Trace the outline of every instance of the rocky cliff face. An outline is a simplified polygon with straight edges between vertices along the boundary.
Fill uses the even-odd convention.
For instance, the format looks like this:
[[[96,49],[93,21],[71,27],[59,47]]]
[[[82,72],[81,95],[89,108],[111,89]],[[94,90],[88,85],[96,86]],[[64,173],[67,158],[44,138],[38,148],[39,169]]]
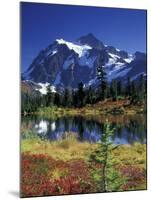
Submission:
[[[109,82],[114,79],[120,79],[124,82],[129,77],[133,80],[138,79],[141,74],[146,75],[146,54],[137,51],[134,55],[130,55],[128,52],[121,50],[114,48],[116,47],[104,45],[102,41],[98,40],[93,34],[89,34],[81,37],[74,42],[69,42],[62,39],[57,39],[45,49],[40,52],[38,56],[34,59],[32,63],[27,70],[23,75],[24,81],[28,80],[36,83],[37,84],[50,84],[55,87],[69,87],[76,88],[79,82],[83,82],[85,86],[95,85],[97,81],[96,76],[96,70],[98,65],[102,65],[107,74],[107,78]]]

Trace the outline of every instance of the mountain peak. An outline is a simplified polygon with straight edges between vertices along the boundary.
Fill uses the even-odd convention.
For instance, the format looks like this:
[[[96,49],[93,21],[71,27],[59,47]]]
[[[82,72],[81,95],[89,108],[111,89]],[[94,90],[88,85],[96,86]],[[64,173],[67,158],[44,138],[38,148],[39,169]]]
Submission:
[[[125,81],[128,76],[132,77],[134,79],[138,78],[138,75],[145,73],[146,75],[146,57],[143,53],[137,52],[133,56],[124,51],[119,50],[112,46],[105,45],[91,33],[86,35],[79,38],[78,41],[68,41],[61,38],[55,40],[55,42],[51,44],[39,53],[32,63],[22,76],[22,79],[33,81],[36,83],[38,88],[42,88],[41,91],[44,95],[45,91],[46,85],[42,85],[48,83],[57,88],[62,88],[69,87],[76,88],[78,87],[78,83],[82,81],[85,86],[89,87],[90,85],[95,86],[97,85],[97,75],[96,73],[98,65],[103,65],[107,74],[107,78],[109,82],[114,79]]]
[[[87,45],[83,44],[85,45],[81,44],[83,45],[79,45],[71,42],[66,41],[63,39],[57,39],[56,42],[57,40],[58,44],[64,44],[71,50],[72,50],[79,55],[80,58],[83,54],[83,51],[90,49],[91,49],[91,47]]]
[[[85,44],[86,44],[92,47],[92,48],[103,49],[104,48],[104,44],[91,33],[88,33],[88,34],[81,37],[77,39],[78,42],[84,45]]]
[[[88,33],[88,34],[81,36],[89,39],[93,39],[98,40],[94,35],[93,33]]]

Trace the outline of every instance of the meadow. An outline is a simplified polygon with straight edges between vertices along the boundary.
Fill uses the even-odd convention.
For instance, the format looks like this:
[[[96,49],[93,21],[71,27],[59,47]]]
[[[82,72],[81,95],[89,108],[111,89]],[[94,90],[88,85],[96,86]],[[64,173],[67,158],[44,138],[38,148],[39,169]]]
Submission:
[[[141,190],[146,189],[146,144],[134,143],[133,145],[125,144],[116,146],[111,144],[114,148],[109,152],[110,156],[107,161],[108,165],[106,169],[106,177],[108,177],[108,182],[107,189],[104,191],[102,184],[103,179],[102,174],[103,164],[95,159],[93,161],[91,158],[94,153],[101,150],[102,146],[98,143],[91,144],[87,142],[79,142],[72,132],[66,133],[67,137],[58,141],[45,141],[36,136],[26,137],[28,138],[21,141],[21,168],[22,172],[21,181],[21,196],[24,197],[34,196],[55,195],[85,193],[107,192],[116,191],[120,191]],[[28,134],[32,136],[32,133]]]

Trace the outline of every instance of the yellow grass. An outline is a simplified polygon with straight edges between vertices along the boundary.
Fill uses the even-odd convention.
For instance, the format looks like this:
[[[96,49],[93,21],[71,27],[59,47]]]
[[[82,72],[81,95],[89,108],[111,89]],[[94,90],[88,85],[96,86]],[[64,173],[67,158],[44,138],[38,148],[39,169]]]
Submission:
[[[56,159],[66,160],[75,159],[81,159],[88,160],[90,154],[97,146],[97,144],[95,144],[91,145],[90,143],[86,142],[78,142],[76,138],[72,135],[74,134],[70,134],[70,136],[60,141],[55,141],[51,142],[47,141],[42,141],[39,139],[31,139],[23,140],[21,143],[21,151],[24,152],[30,152],[33,154],[47,154]]]
[[[69,135],[65,139],[58,141],[43,141],[39,139],[35,138],[22,140],[21,145],[21,150],[22,152],[26,152],[34,154],[47,154],[55,159],[60,160],[64,160],[64,161],[76,159],[82,159],[88,162],[90,154],[98,147],[98,144],[91,144],[87,142],[79,142],[74,134],[68,131],[67,135]],[[128,165],[136,165],[142,167],[146,170],[146,144],[142,144],[136,143],[132,145],[122,145],[117,148],[113,151],[112,152],[113,156],[119,161],[119,164]]]
[[[146,144],[142,144],[136,143],[133,145],[123,145],[113,151],[114,158],[115,157],[117,157],[120,163],[120,164],[125,165],[136,165],[144,168],[145,170],[146,168]]]

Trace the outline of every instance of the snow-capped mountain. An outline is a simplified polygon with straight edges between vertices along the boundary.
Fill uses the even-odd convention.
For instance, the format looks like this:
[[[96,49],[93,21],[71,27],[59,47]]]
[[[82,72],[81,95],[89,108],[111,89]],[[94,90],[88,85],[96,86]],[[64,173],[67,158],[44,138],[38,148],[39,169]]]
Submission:
[[[90,34],[81,37],[74,42],[70,42],[63,39],[57,39],[45,49],[40,52],[38,56],[34,59],[32,63],[27,70],[23,74],[24,80],[32,81],[34,83],[38,84],[39,91],[44,94],[46,89],[49,84],[55,88],[64,87],[69,87],[76,88],[79,82],[83,82],[85,86],[95,85],[97,81],[96,74],[96,70],[99,64],[103,66],[107,74],[107,78],[109,82],[114,79],[120,79],[125,82],[129,76],[133,80],[138,79],[141,74],[146,75],[146,53],[136,52],[133,56],[125,51],[116,48],[112,46],[105,45],[92,34]]]

